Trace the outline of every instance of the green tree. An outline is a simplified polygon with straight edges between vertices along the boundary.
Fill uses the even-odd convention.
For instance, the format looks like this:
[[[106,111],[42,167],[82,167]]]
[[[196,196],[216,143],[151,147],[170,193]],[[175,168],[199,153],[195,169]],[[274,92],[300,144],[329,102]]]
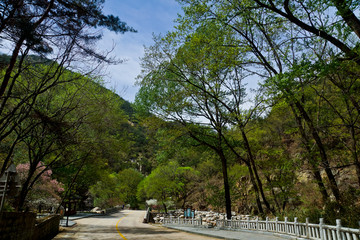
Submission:
[[[131,169],[126,169],[118,173],[118,175],[117,179],[118,183],[116,189],[119,193],[119,198],[125,203],[130,204],[131,208],[135,209],[139,207],[137,196],[137,189],[139,184],[143,179],[143,175],[139,172],[137,170]]]
[[[246,126],[250,119],[256,117],[261,111],[259,107],[260,102],[255,102],[251,109],[245,111],[242,107],[245,102],[244,86],[242,82],[248,75],[242,71],[243,47],[236,47],[241,43],[229,29],[214,21],[206,21],[197,24],[195,30],[191,31],[192,27],[186,26],[187,22],[184,20],[185,27],[191,30],[175,32],[162,39],[156,39],[156,45],[151,47],[143,61],[144,75],[140,83],[142,87],[137,96],[140,104],[148,107],[152,112],[170,120],[178,122],[187,128],[191,137],[212,149],[217,153],[222,164],[227,215],[231,217],[231,200],[227,172],[227,157],[225,153],[227,146],[237,158],[248,166],[252,184],[254,185],[259,212],[263,213],[261,198],[268,210],[273,211],[266,198],[258,172],[253,153],[246,134]],[[226,136],[230,128],[236,128],[241,134],[241,144],[246,153],[241,155],[235,146],[238,144]],[[208,127],[208,130],[194,127],[193,123]],[[161,62],[155,67],[153,62]],[[184,43],[178,47],[178,42]]]
[[[91,194],[94,198],[94,205],[97,206],[101,208],[105,208],[112,207],[118,205],[123,204],[119,197],[119,192],[115,191],[116,187],[118,184],[116,173],[107,174],[106,171],[101,178],[95,185],[91,186],[89,190]]]
[[[9,64],[7,67],[0,89],[0,98],[4,95],[9,83],[11,84],[16,80],[16,76],[15,72],[21,72],[23,70],[21,66],[24,59],[30,51],[42,54],[60,51],[59,58],[63,54],[67,56],[66,58],[62,58],[65,62],[70,53],[79,50],[83,55],[91,56],[101,60],[107,60],[104,56],[96,53],[91,47],[92,44],[101,38],[101,34],[88,32],[86,29],[100,27],[105,27],[112,31],[119,33],[123,33],[129,31],[135,31],[118,18],[112,15],[103,15],[101,7],[104,0],[88,1],[57,1],[53,0],[41,2],[16,0],[14,1],[2,1],[0,14],[2,20],[0,30],[1,38],[9,41],[12,45],[13,49]],[[15,71],[15,66],[19,56],[19,62],[18,69]],[[8,93],[12,92],[9,89]]]
[[[15,154],[13,159],[22,163],[29,162],[29,169],[27,178],[23,182],[21,191],[18,198],[17,208],[22,210],[27,194],[40,176],[50,168],[55,168],[61,164],[66,165],[71,161],[67,156],[77,142],[76,137],[78,137],[78,128],[84,116],[79,113],[75,113],[81,104],[81,96],[77,96],[78,92],[84,90],[76,86],[68,84],[68,88],[62,91],[57,87],[53,87],[49,89],[40,96],[37,96],[37,101],[32,103],[31,110],[28,114],[27,118],[22,120],[21,123],[17,124],[13,135],[17,144],[16,148],[20,154],[23,150],[25,155]],[[63,74],[62,78],[66,78],[65,82],[69,79],[76,79],[77,83],[86,83],[88,80],[79,75],[68,72],[68,74]],[[42,84],[35,81],[33,82],[25,76],[23,78],[25,84],[30,83],[36,88],[37,84]],[[41,171],[37,171],[40,162],[43,162],[45,167]],[[43,66],[45,72],[48,66]],[[20,94],[22,89],[18,89]],[[12,153],[8,152],[8,156]]]
[[[164,208],[165,212],[167,212],[167,208],[166,203],[171,200],[177,203],[180,207],[184,208],[189,198],[195,193],[195,189],[198,177],[198,173],[193,168],[189,167],[182,167],[176,162],[173,161],[166,164],[167,165],[162,165],[153,170],[150,175],[145,178],[142,183],[139,184],[138,191],[138,197],[142,198],[144,194],[148,199],[153,198],[157,199],[161,203]]]
[[[186,206],[187,202],[195,192],[196,190],[196,186],[200,179],[199,173],[192,168],[190,167],[178,167],[176,170],[176,177],[175,181],[177,185],[176,189],[177,191],[176,201],[179,203],[182,202],[180,206],[184,209]]]
[[[124,134],[132,129],[129,118],[122,108],[124,100],[111,91],[107,90],[97,82],[89,81],[79,85],[83,88],[77,91],[77,108],[73,119],[80,117],[81,121],[77,128],[77,145],[67,151],[66,159],[71,159],[71,164],[66,165],[59,164],[55,172],[66,185],[66,190],[70,192],[70,190],[82,198],[83,202],[88,196],[88,192],[89,188],[97,183],[105,173],[109,173],[117,172],[130,166],[129,162],[132,160],[129,153],[135,151],[132,147],[133,143],[130,134]],[[122,201],[117,191],[117,197]],[[116,192],[116,189],[109,190]]]
[[[123,33],[135,30],[128,26],[117,17],[104,15],[101,7],[104,1],[58,1],[52,0],[39,2],[18,0],[12,1],[1,1],[0,17],[2,20],[0,26],[0,38],[6,41],[11,52],[11,56],[5,60],[1,76],[0,95],[1,99],[0,110],[0,141],[9,144],[9,153],[2,164],[1,173],[8,166],[10,157],[16,145],[25,133],[17,137],[10,137],[15,131],[18,125],[28,118],[38,97],[49,89],[72,79],[61,78],[61,74],[66,74],[66,70],[79,71],[88,76],[93,75],[100,63],[111,63],[117,63],[106,55],[97,53],[94,49],[95,43],[103,36],[94,28],[106,28],[117,33]],[[99,63],[92,69],[85,67],[80,69],[79,58],[83,64],[87,61]],[[32,80],[24,84],[25,77]],[[88,66],[94,66],[94,64],[84,64]]]
[[[248,72],[250,76],[258,75],[264,79],[269,79],[276,88],[275,92],[281,92],[288,97],[286,101],[290,104],[294,115],[297,120],[299,129],[304,139],[305,145],[314,140],[317,147],[316,152],[309,152],[309,157],[325,202],[329,196],[326,191],[318,170],[321,166],[325,170],[330,189],[337,201],[341,202],[341,194],[333,173],[328,151],[314,117],[303,101],[302,90],[305,86],[306,77],[311,71],[307,68],[299,67],[299,57],[304,58],[310,62],[320,61],[326,68],[327,59],[336,59],[340,49],[349,59],[355,59],[356,54],[353,50],[355,46],[353,42],[346,40],[352,31],[335,23],[328,24],[332,21],[324,22],[317,19],[329,19],[328,10],[332,8],[331,4],[323,4],[322,0],[315,3],[292,2],[286,1],[281,2],[265,1],[210,1],[199,2],[179,1],[184,3],[185,14],[181,21],[181,30],[184,26],[187,30],[211,22],[215,22],[235,33],[238,39],[237,46],[242,47],[243,53],[241,61],[244,71]],[[303,122],[309,129],[309,134],[303,131]],[[260,68],[260,72],[254,72],[255,68]],[[314,156],[318,156],[320,161],[314,160]],[[329,46],[328,41],[334,45]],[[345,3],[342,7],[348,7]],[[277,79],[276,83],[272,80]]]
[[[176,178],[176,172],[177,166],[174,162],[164,166],[160,166],[152,171],[150,175],[146,177],[140,185],[138,190],[139,192],[138,197],[141,193],[145,193],[147,198],[154,198],[158,200],[162,205],[167,214],[167,209],[166,202],[172,199],[170,198],[176,195],[177,189],[177,185],[175,180]]]

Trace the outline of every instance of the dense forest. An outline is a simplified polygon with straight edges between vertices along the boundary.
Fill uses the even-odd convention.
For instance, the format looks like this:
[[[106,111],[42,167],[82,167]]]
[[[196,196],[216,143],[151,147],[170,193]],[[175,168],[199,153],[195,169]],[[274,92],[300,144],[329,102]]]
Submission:
[[[77,199],[86,208],[85,202],[91,201],[90,205],[103,208],[126,204],[133,208],[142,208],[149,199],[157,199],[153,207],[163,210],[190,207],[200,210],[224,211],[230,219],[232,211],[261,216],[297,216],[300,220],[309,217],[314,223],[322,216],[326,223],[334,224],[336,218],[341,218],[344,225],[356,227],[360,218],[360,164],[359,160],[360,106],[360,40],[359,5],[357,1],[333,1],[215,0],[178,0],[183,8],[175,29],[163,36],[155,36],[153,45],[146,48],[138,81],[140,88],[134,103],[130,103],[104,87],[98,72],[100,65],[119,62],[97,51],[93,48],[101,37],[95,29],[102,27],[118,33],[137,32],[116,17],[103,15],[100,8],[102,1],[10,1],[1,2],[0,36],[11,48],[12,55],[1,55],[0,118],[0,162],[2,177],[10,163],[16,164],[21,188],[17,194],[7,198],[5,208],[9,211],[27,211],[47,207],[57,207],[69,199]]]

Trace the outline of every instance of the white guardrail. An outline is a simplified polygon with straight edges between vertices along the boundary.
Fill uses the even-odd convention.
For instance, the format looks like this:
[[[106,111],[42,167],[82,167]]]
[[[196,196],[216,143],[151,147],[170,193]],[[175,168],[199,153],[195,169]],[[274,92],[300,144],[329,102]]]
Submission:
[[[308,219],[306,219],[306,223],[297,222],[297,218],[294,218],[294,222],[290,222],[286,216],[284,221],[279,221],[278,219],[270,221],[268,217],[266,220],[250,220],[249,218],[244,220],[216,220],[216,224],[215,228],[233,230],[251,230],[265,232],[270,232],[283,234],[306,239],[335,240],[360,240],[360,229],[347,228],[341,226],[341,220],[336,220],[337,226],[325,225],[322,218],[320,218],[320,224],[315,224],[309,223]],[[193,219],[195,218],[177,218],[172,217],[168,218],[164,218],[163,224],[189,225],[197,227],[205,227],[201,218]]]

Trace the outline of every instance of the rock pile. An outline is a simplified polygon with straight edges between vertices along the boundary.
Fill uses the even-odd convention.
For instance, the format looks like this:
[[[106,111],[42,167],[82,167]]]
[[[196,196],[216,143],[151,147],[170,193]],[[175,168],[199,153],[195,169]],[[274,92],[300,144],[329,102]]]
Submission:
[[[216,220],[222,220],[226,219],[226,214],[224,213],[219,213],[211,211],[199,211],[195,210],[194,213],[194,219],[198,220],[202,218],[202,223],[203,225],[208,227],[212,227],[216,226]],[[180,209],[179,209],[175,211],[171,211],[167,214],[162,213],[158,213],[154,218],[155,222],[158,223],[163,223],[165,217],[181,218],[185,218],[185,214],[184,210]],[[235,212],[232,212],[232,219],[235,220],[245,220],[249,218],[251,217],[248,215],[238,215],[237,216]]]

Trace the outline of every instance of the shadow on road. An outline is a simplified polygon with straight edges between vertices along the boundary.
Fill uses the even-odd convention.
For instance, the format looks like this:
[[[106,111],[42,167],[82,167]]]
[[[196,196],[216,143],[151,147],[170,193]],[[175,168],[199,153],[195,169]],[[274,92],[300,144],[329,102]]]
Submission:
[[[109,219],[118,219],[119,218],[118,214],[117,216],[113,215],[99,215],[97,216],[91,216],[94,218]]]
[[[115,228],[112,226],[103,226],[99,227],[99,225],[95,224],[82,224],[80,228],[78,226],[76,227],[66,228],[66,233],[112,233],[117,232]]]
[[[148,228],[137,228],[139,227],[131,228],[124,228],[118,227],[119,231],[124,235],[129,234],[136,234],[145,235],[143,234],[152,235],[159,234],[163,235],[168,234],[172,234],[178,232],[177,230],[169,230],[171,229],[162,230],[161,228],[157,229],[155,228],[150,231],[149,230]]]
[[[66,233],[72,235],[70,234],[75,234],[75,233],[79,235],[90,234],[90,235],[95,233],[98,234],[104,234],[104,235],[113,233],[117,233],[117,231],[114,226],[103,226],[99,227],[99,225],[95,224],[83,224],[82,223],[81,228],[66,228]],[[172,234],[178,232],[177,230],[173,230],[169,229],[163,230],[160,227],[159,229],[155,228],[150,231],[149,230],[148,228],[134,227],[135,228],[122,227],[118,227],[118,230],[122,233],[120,234],[126,235],[130,234],[153,235],[157,234],[164,235]],[[75,238],[65,238],[68,239],[77,239]]]

